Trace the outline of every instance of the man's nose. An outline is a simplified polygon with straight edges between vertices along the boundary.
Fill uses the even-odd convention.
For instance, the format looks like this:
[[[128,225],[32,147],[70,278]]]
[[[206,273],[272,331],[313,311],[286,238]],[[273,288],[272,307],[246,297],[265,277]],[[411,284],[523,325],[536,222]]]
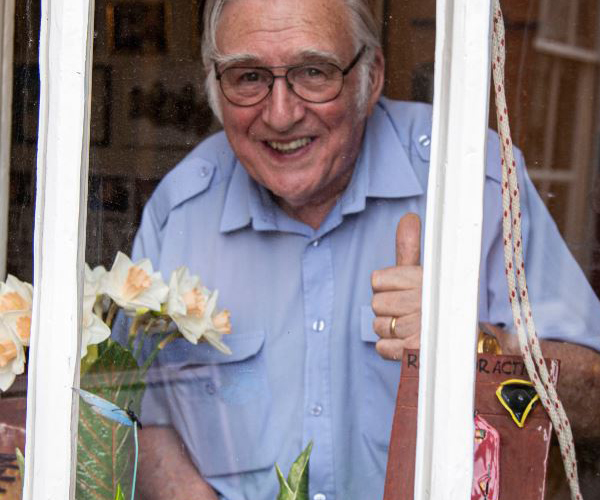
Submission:
[[[285,78],[278,77],[274,79],[272,89],[266,100],[262,116],[265,123],[271,128],[279,132],[284,132],[289,130],[304,117],[305,111],[304,101],[295,94],[288,84]]]

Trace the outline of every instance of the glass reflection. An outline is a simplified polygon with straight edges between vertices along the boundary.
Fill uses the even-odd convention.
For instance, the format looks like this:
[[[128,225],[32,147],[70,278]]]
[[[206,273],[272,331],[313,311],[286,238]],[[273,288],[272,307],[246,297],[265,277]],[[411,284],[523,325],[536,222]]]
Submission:
[[[212,114],[202,84],[217,55],[269,66],[304,63],[284,52],[290,40],[271,38],[268,51],[244,29],[257,17],[247,12],[218,34],[224,54],[207,53],[202,64],[202,2],[99,1],[96,5],[92,138],[87,256],[89,265],[110,267],[119,249],[135,259],[148,256],[167,284],[172,272],[183,264],[211,290],[219,289],[219,308],[231,310],[231,335],[221,339],[233,353],[227,357],[206,342],[193,345],[179,337],[158,354],[154,371],[148,372],[142,414],[140,489],[147,499],[170,495],[265,499],[276,497],[275,462],[285,471],[310,439],[314,439],[310,492],[313,499],[381,497],[400,365],[382,359],[374,344],[380,337],[397,335],[394,308],[381,303],[372,312],[371,272],[394,264],[394,224],[408,210],[423,214],[431,137],[424,118],[428,108],[382,100],[375,107],[373,124],[386,113],[395,124],[372,138],[374,124],[356,133],[360,106],[349,99],[312,111],[312,123],[289,134],[285,108],[261,107],[269,126],[256,127],[256,116],[225,105],[218,107],[227,136],[215,135],[182,162],[193,147],[221,127]],[[597,292],[600,285],[595,265],[597,213],[593,211],[596,163],[597,109],[595,57],[597,28],[574,2],[529,2],[506,5],[508,59],[507,86],[514,140],[524,153],[531,179],[528,191],[545,224],[536,231],[535,247],[555,249],[563,239]],[[435,29],[435,1],[421,2],[376,2],[385,59],[385,96],[396,99],[431,102],[433,95],[433,53]],[[322,157],[361,159],[367,150],[384,174],[363,206],[353,206],[346,186],[362,186],[354,173],[329,186],[337,195],[334,203],[306,219],[305,176],[294,184],[270,166],[320,147],[315,139],[323,122],[338,139]],[[598,337],[593,328],[574,328],[573,307],[586,282],[569,257],[569,268],[550,265],[533,252],[529,262],[539,275],[558,276],[548,287],[536,286],[551,296],[555,288],[577,275],[576,285],[539,306],[543,336],[594,346]],[[489,245],[491,285],[480,295],[503,304],[492,312],[508,312],[498,240]],[[584,450],[593,449],[593,412],[587,421],[575,420]],[[197,283],[188,286],[188,309],[202,309],[208,300]],[[510,314],[492,314],[482,305],[482,319],[510,330]],[[582,463],[583,486],[593,492],[594,479],[584,451]],[[576,364],[595,366],[595,352],[573,351]],[[561,496],[560,466],[550,474],[553,499]],[[266,100],[271,107],[291,97],[279,89]],[[543,211],[546,204],[560,231],[549,245],[547,238],[555,224]],[[390,151],[394,130],[400,130],[403,147]],[[352,58],[334,43],[341,68]],[[417,320],[398,328],[399,336],[418,328]],[[318,19],[313,22],[327,38],[332,28]],[[150,343],[141,349],[143,363],[158,343]],[[563,381],[577,380],[564,365]],[[98,390],[110,388],[109,381],[95,381]],[[414,250],[404,264],[419,264]],[[403,120],[416,116],[415,123],[402,129]],[[148,200],[162,178],[166,178],[148,206]],[[213,102],[219,102],[218,87],[213,87]],[[127,395],[137,405],[142,394]],[[596,300],[591,289],[586,295],[588,303]],[[356,113],[352,121],[343,112],[350,109]],[[234,2],[241,10],[250,0]],[[404,166],[402,182],[393,183]],[[399,150],[411,157],[398,161]],[[132,324],[119,317],[124,329]],[[594,13],[595,3],[585,3]]]

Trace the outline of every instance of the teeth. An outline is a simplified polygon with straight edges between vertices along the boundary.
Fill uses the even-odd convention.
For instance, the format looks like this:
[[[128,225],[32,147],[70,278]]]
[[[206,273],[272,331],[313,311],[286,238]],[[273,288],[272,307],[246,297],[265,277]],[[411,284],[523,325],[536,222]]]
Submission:
[[[286,142],[268,141],[268,145],[272,148],[279,151],[284,152],[290,152],[305,146],[313,140],[309,138],[302,138],[290,142]]]

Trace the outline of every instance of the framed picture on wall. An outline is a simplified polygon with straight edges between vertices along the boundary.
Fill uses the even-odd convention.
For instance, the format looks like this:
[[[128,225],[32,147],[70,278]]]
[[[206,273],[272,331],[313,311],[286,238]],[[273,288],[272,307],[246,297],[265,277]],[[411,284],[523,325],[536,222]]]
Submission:
[[[127,104],[123,113],[124,123],[121,127],[128,132],[124,136],[125,147],[138,147],[154,149],[176,149],[189,150],[210,132],[214,131],[215,121],[204,94],[201,81],[193,76],[198,68],[193,63],[186,65],[171,66],[164,69],[162,74],[157,74],[155,79],[137,83],[129,89],[125,100]]]
[[[108,2],[106,6],[106,17],[108,44],[111,51],[116,54],[135,55],[147,55],[165,54],[169,50],[172,19],[171,3],[167,0],[122,0]]]

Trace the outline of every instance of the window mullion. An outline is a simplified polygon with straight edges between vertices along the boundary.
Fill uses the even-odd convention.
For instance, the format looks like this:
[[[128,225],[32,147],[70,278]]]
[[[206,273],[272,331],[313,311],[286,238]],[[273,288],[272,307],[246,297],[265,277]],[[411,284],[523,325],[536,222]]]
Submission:
[[[473,411],[475,368],[475,346],[478,306],[478,286],[482,230],[485,147],[488,114],[491,28],[491,1],[475,2],[468,0],[437,0],[437,14],[434,119],[424,255],[424,286],[422,326],[423,330],[420,360],[419,405],[415,478],[415,500],[469,499],[471,492],[473,461]]]
[[[13,46],[14,32],[15,0],[6,0],[0,7],[0,75],[1,88],[0,111],[0,280],[4,280],[6,272],[8,229],[9,192],[10,164],[12,112],[13,66]]]
[[[31,342],[28,375],[26,471],[24,485],[24,500],[43,498],[55,500],[74,499],[74,472],[78,406],[71,388],[78,383],[79,363],[78,343],[80,326],[86,213],[91,51],[93,23],[93,0],[47,0],[42,3],[42,17],[40,43],[40,122],[38,134],[37,184],[34,245],[34,291]]]

